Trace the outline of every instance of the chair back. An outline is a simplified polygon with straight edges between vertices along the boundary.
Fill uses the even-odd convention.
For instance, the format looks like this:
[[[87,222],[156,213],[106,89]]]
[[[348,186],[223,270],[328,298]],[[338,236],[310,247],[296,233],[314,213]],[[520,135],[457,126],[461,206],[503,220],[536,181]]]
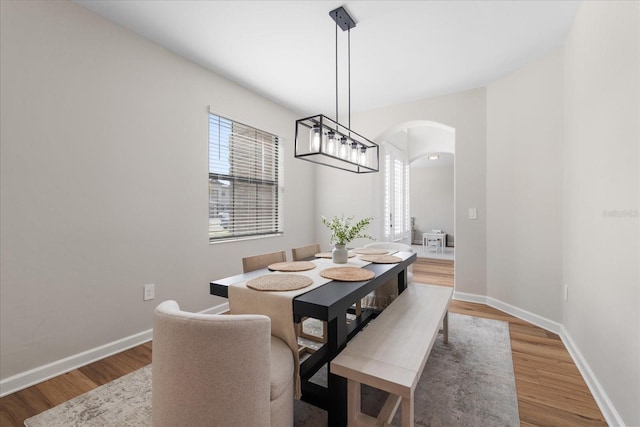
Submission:
[[[152,425],[156,427],[185,425],[192,426],[218,425],[223,426],[270,426],[270,357],[271,351],[270,318],[260,315],[211,315],[183,312],[175,301],[165,301],[158,306],[154,313],[152,368]]]
[[[253,271],[260,269],[265,268],[269,265],[278,262],[286,262],[286,255],[285,251],[280,251],[276,252],[247,257],[243,258],[243,272],[245,273]]]
[[[320,245],[316,243],[302,247],[292,249],[292,257],[293,261],[297,261],[305,259],[313,256],[316,254],[321,252]]]

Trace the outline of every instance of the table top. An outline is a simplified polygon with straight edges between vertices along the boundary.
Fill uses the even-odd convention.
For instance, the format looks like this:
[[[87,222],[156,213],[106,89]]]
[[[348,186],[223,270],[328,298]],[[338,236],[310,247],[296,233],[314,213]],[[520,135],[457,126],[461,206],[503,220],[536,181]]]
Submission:
[[[408,252],[397,252],[393,254],[403,259],[400,263],[392,264],[370,264],[362,268],[373,271],[376,275],[373,279],[357,282],[344,282],[332,281],[295,297],[293,301],[293,313],[301,313],[322,320],[331,320],[343,312],[349,306],[398,274],[401,270],[405,270],[417,257],[416,253]],[[228,285],[269,273],[267,268],[258,270],[212,281],[210,285],[210,294],[228,298]]]

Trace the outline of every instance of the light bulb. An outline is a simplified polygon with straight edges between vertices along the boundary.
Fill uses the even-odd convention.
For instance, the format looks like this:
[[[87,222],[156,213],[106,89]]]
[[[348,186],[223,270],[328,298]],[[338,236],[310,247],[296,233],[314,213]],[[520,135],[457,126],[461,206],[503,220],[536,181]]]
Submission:
[[[343,136],[340,139],[340,146],[338,156],[343,159],[348,159],[348,151],[349,145],[347,142],[347,137]]]
[[[336,147],[336,143],[335,132],[331,130],[327,134],[326,154],[331,155],[335,155]]]
[[[357,163],[358,161],[358,145],[356,142],[352,142],[351,146],[350,161],[353,163]]]
[[[321,134],[319,125],[313,125],[313,126],[310,130],[310,145],[309,150],[312,152],[318,152],[320,148],[320,144]]]
[[[366,166],[367,164],[367,157],[366,152],[367,148],[364,146],[362,146],[360,150],[360,159],[359,164],[362,165]]]

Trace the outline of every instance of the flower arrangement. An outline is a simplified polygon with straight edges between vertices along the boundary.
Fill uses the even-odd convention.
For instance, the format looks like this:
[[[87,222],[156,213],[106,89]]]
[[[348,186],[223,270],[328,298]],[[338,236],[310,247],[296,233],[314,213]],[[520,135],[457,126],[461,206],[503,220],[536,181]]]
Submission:
[[[329,221],[326,217],[322,216],[322,221],[332,232],[330,243],[338,245],[345,245],[354,239],[359,238],[364,238],[373,239],[370,235],[362,233],[369,225],[373,218],[368,217],[361,220],[352,225],[351,222],[355,216],[350,216],[346,218],[343,216],[338,217],[336,216]]]

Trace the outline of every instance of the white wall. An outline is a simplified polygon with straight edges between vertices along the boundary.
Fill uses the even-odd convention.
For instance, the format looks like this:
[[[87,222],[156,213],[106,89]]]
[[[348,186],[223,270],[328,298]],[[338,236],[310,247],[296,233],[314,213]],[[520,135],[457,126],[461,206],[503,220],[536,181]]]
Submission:
[[[454,233],[454,166],[417,167],[411,164],[411,185],[410,190],[411,216],[415,217],[415,222],[417,242],[422,245],[422,233],[428,232],[433,229],[440,229],[447,234],[447,242],[451,246],[455,238]]]
[[[396,125],[412,120],[425,120],[439,123],[455,128],[455,152],[456,156],[455,199],[457,208],[455,221],[456,237],[456,258],[455,273],[456,291],[477,295],[486,295],[486,214],[485,205],[486,143],[486,106],[485,89],[481,88],[405,104],[387,107],[352,115],[352,128],[357,132],[375,140]],[[324,167],[317,170],[316,193],[316,204],[319,214],[345,213],[359,216],[372,215],[381,222],[383,185],[381,173],[361,176]],[[468,220],[467,215],[468,207],[477,207],[479,220]],[[317,236],[327,236],[322,224],[316,223]]]
[[[564,305],[563,323],[620,416],[612,425],[640,426],[640,264],[638,211],[639,207],[640,73],[640,3],[621,1],[600,2],[589,1],[582,3],[565,45],[565,97],[564,204],[563,208],[564,280],[569,287],[569,300]]]
[[[487,89],[487,280],[488,296],[557,322],[562,320],[562,142],[563,135],[562,50],[556,51],[489,85]]]
[[[187,310],[201,311],[224,301],[209,295],[209,281],[241,272],[241,256],[287,248],[315,241],[311,219],[314,215],[313,165],[292,159],[295,115],[207,71],[70,2],[1,2],[1,202],[0,375],[2,379],[152,328],[152,309],[164,299],[175,299]],[[285,237],[212,245],[208,244],[207,105],[222,114],[284,137]],[[156,300],[142,302],[142,286],[147,283],[156,283]]]

